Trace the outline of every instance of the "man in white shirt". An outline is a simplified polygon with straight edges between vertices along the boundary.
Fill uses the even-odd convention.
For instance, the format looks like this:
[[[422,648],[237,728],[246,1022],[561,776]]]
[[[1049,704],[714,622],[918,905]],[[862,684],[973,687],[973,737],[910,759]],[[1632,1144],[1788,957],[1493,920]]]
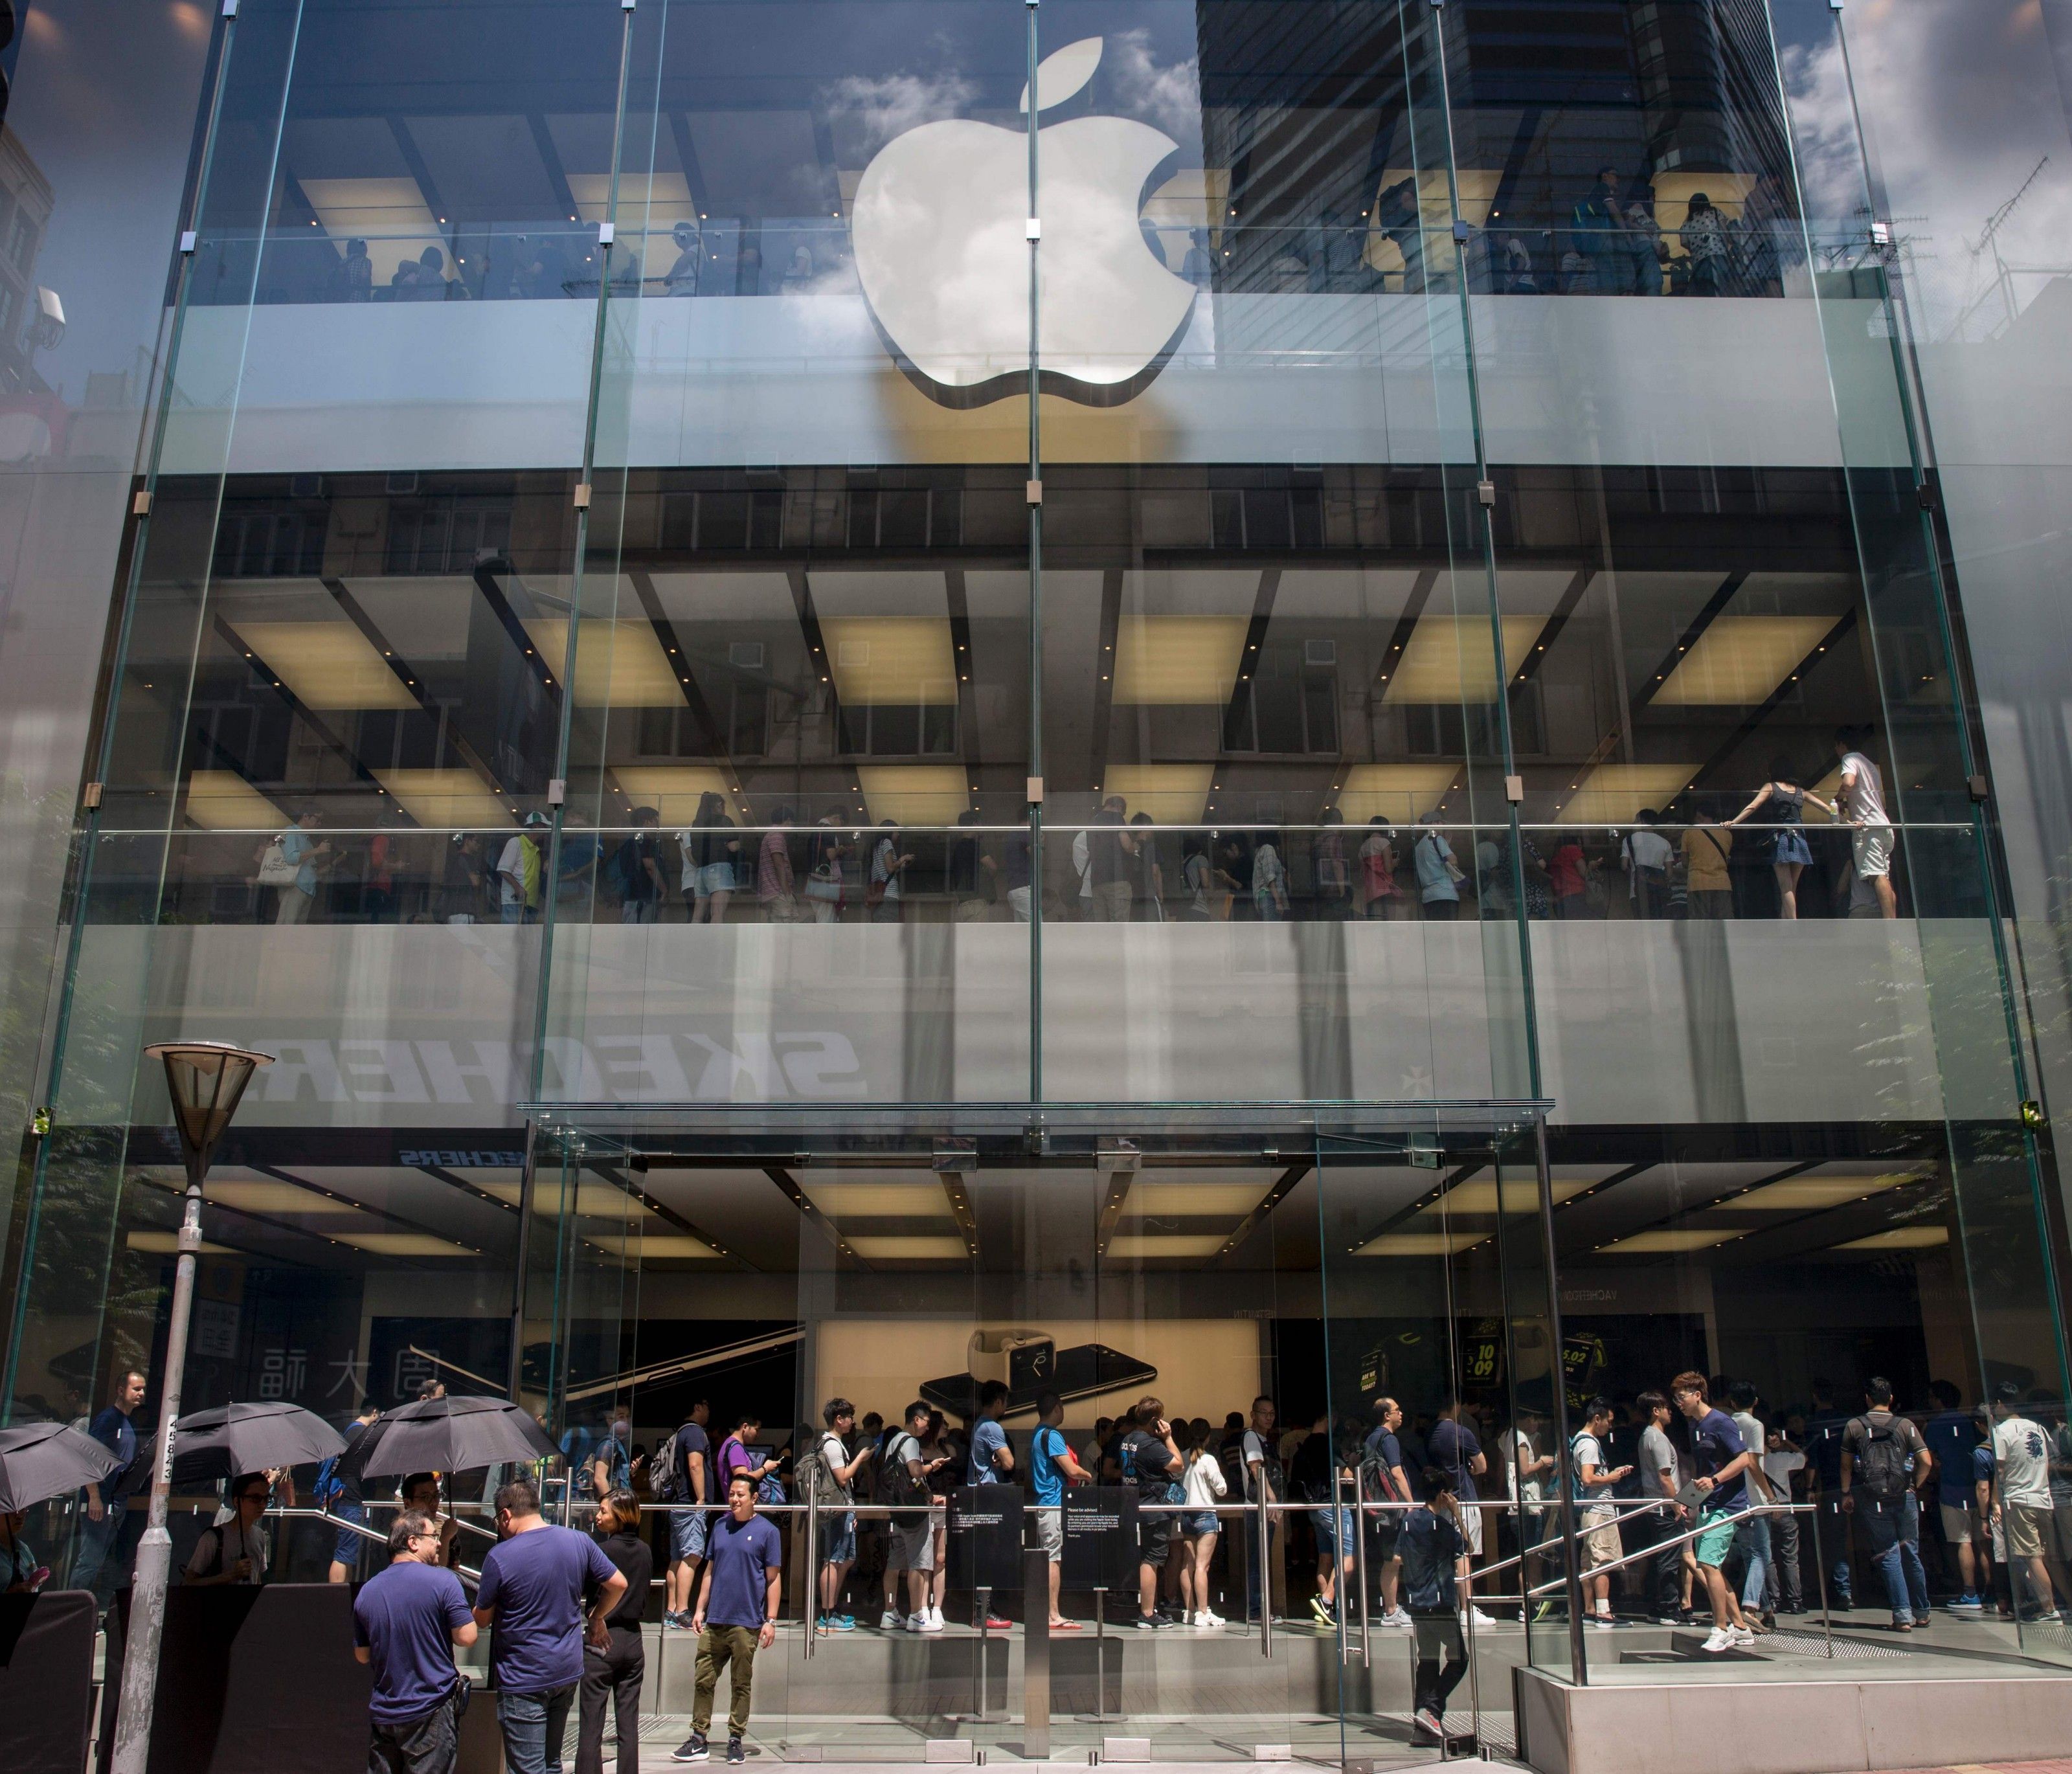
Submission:
[[[1881,778],[1877,766],[1858,747],[1868,741],[1870,729],[1844,728],[1836,731],[1833,744],[1841,764],[1836,799],[1839,809],[1852,828],[1852,864],[1856,877],[1874,893],[1882,918],[1897,918],[1896,897],[1889,876],[1894,832],[1883,800]]]
[[[1655,829],[1659,815],[1654,808],[1642,808],[1637,815],[1638,826],[1622,844],[1621,861],[1629,877],[1629,890],[1637,918],[1655,919],[1667,916],[1669,868],[1675,852],[1668,840]]]
[[[2049,1436],[2041,1425],[2019,1413],[2020,1387],[2008,1380],[1996,1386],[1993,1402],[1994,1517],[2000,1530],[2011,1572],[2026,1575],[2030,1591],[2043,1614],[2049,1615],[2056,1606],[2045,1556],[2054,1524],[2049,1480]]]
[[[1656,1509],[1642,1513],[1641,1526],[1657,1542],[1674,1538],[1683,1529],[1675,1501],[1681,1488],[1677,1455],[1667,1432],[1673,1409],[1663,1393],[1650,1390],[1638,1395],[1634,1409],[1642,1423],[1639,1463],[1642,1496],[1664,1499]],[[1655,1614],[1658,1624],[1679,1625],[1688,1607],[1688,1591],[1684,1586],[1696,1573],[1695,1561],[1687,1542],[1663,1548],[1652,1561]]]

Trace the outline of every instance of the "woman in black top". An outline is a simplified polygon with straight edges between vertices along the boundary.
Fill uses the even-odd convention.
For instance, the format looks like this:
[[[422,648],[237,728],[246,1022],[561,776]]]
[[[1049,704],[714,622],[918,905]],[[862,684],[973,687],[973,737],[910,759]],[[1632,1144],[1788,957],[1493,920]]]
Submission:
[[[600,1505],[598,1527],[600,1547],[627,1583],[622,1600],[605,1618],[609,1643],[604,1649],[586,1642],[580,1690],[580,1720],[576,1774],[602,1774],[603,1720],[608,1698],[615,1710],[618,1774],[639,1774],[639,1699],[645,1672],[641,1626],[653,1576],[650,1548],[639,1538],[639,1503],[631,1491],[614,1489]]]

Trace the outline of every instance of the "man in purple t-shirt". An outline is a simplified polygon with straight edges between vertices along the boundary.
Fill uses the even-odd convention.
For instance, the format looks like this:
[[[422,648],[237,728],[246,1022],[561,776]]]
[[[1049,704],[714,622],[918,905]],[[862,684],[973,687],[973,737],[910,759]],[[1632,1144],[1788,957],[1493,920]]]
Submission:
[[[537,1491],[530,1480],[518,1477],[495,1493],[496,1521],[501,1540],[483,1559],[474,1617],[478,1626],[491,1627],[491,1669],[510,1774],[558,1774],[567,1719],[582,1673],[586,1587],[597,1585],[587,1621],[589,1639],[602,1648],[610,1643],[604,1620],[626,1591],[627,1580],[591,1538],[546,1522],[540,1515]]]

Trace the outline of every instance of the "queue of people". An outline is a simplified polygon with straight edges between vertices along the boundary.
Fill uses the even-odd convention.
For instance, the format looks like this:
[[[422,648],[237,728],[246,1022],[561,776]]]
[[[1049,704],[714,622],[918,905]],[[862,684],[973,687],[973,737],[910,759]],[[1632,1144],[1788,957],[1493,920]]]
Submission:
[[[1420,1734],[1439,1740],[1473,1632],[1563,1616],[1573,1592],[1589,1632],[1647,1624],[1704,1628],[1697,1655],[1747,1650],[1824,1604],[1860,1629],[1874,1567],[1895,1635],[1920,1634],[1940,1617],[2072,1620],[2072,1435],[2062,1399],[2006,1380],[1969,1407],[1955,1384],[1935,1379],[1917,1402],[1875,1375],[1847,1402],[1816,1378],[1808,1402],[1772,1406],[1752,1381],[1684,1370],[1653,1390],[1568,1399],[1564,1448],[1550,1400],[1452,1387],[1417,1402],[1380,1393],[1355,1415],[1302,1411],[1289,1423],[1268,1394],[1214,1422],[1145,1394],[1117,1415],[1072,1427],[1055,1392],[1012,1411],[1005,1384],[985,1383],[962,1421],[918,1398],[890,1419],[837,1395],[796,1430],[769,1434],[752,1409],[717,1419],[702,1397],[651,1448],[634,1439],[631,1411],[614,1406],[597,1432],[569,1423],[557,1460],[488,1478],[495,1530],[471,1601],[464,1592],[460,1515],[475,1507],[464,1474],[409,1473],[393,1486],[314,1494],[356,1529],[389,1509],[385,1565],[357,1551],[338,1581],[353,1581],[357,1655],[372,1669],[369,1765],[399,1774],[445,1774],[471,1694],[453,1659],[486,1627],[504,1754],[516,1774],[558,1770],[574,1718],[578,1774],[601,1774],[609,1724],[621,1774],[637,1774],[646,1620],[658,1589],[663,1632],[692,1634],[697,1664],[691,1731],[674,1759],[707,1760],[719,1679],[729,1678],[726,1760],[745,1760],[757,1655],[771,1648],[790,1594],[819,1637],[855,1632],[873,1613],[880,1633],[941,1634],[950,1608],[975,1632],[1005,1632],[1040,1607],[1054,1634],[1087,1628],[1063,1580],[1065,1494],[1087,1484],[1127,1488],[1137,1497],[1135,1579],[1112,1621],[1124,1630],[1215,1632],[1237,1620],[1338,1633],[1358,1619],[1408,1635]],[[948,1584],[956,1493],[993,1484],[1022,1487],[1028,1547],[1046,1555],[1048,1592],[953,1595]],[[286,1471],[236,1476],[180,1569],[193,1587],[262,1583],[277,1563],[266,1517],[295,1482]],[[142,1401],[138,1375],[122,1374],[93,1431],[113,1448]],[[35,1587],[40,1567],[14,1519],[0,1521],[11,1587]],[[84,1571],[100,1546],[86,1511],[74,1557]]]
[[[1457,826],[1437,811],[1400,824],[1379,815],[1350,827],[1334,807],[1296,832],[1265,825],[1172,829],[1111,794],[1082,826],[1057,827],[1042,866],[1042,916],[1049,922],[1260,922],[1474,918],[1698,920],[1774,917],[1897,917],[1895,831],[1868,727],[1844,727],[1835,734],[1831,759],[1811,766],[1781,754],[1752,792],[1688,791],[1664,808],[1642,807],[1629,826]],[[987,830],[970,809],[949,828],[915,832],[831,811],[806,823],[790,803],[774,806],[765,824],[744,825],[717,791],[705,792],[688,824],[665,832],[657,807],[638,806],[619,830],[553,829],[545,814],[528,811],[510,832],[422,832],[389,823],[368,832],[327,834],[314,810],[249,853],[252,916],[286,926],[320,922],[572,922],[816,924],[1030,921],[1038,883],[1030,832]],[[1809,807],[1832,823],[1809,827]],[[1832,799],[1813,786],[1833,777]]]

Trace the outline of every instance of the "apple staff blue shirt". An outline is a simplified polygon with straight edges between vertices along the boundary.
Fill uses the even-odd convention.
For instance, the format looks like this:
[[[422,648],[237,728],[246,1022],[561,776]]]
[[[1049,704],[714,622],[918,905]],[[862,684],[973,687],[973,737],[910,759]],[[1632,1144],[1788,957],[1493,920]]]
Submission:
[[[369,1714],[378,1723],[400,1724],[421,1718],[443,1703],[454,1690],[456,1673],[451,1650],[452,1631],[471,1624],[473,1617],[461,1584],[452,1571],[407,1560],[390,1564],[361,1587],[353,1604],[355,1645],[368,1649],[374,1682]]]
[[[569,1529],[550,1526],[511,1536],[492,1548],[483,1559],[476,1605],[496,1610],[491,1653],[491,1682],[504,1694],[537,1694],[575,1683],[583,1673],[583,1594],[586,1583],[606,1584],[619,1573],[597,1541]]]
[[[710,1535],[708,1554],[710,1582],[705,1616],[707,1626],[742,1627],[758,1631],[767,1618],[767,1575],[782,1565],[782,1538],[772,1521],[758,1514],[742,1522],[730,1514],[719,1518]]]

